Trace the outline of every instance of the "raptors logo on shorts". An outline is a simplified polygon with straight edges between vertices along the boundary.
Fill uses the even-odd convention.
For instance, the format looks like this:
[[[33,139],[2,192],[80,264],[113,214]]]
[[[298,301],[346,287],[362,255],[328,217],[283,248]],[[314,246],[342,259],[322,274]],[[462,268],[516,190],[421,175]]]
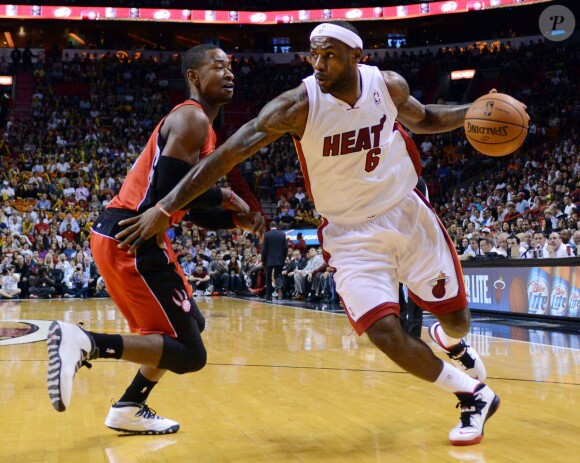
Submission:
[[[442,270],[437,278],[430,280],[428,283],[429,286],[432,287],[432,292],[433,296],[439,299],[443,298],[446,293],[445,285],[449,282],[450,278]]]
[[[191,308],[191,304],[189,301],[187,293],[183,290],[176,289],[174,293],[176,293],[172,297],[173,302],[179,307],[181,307],[184,312],[186,313],[190,312]]]

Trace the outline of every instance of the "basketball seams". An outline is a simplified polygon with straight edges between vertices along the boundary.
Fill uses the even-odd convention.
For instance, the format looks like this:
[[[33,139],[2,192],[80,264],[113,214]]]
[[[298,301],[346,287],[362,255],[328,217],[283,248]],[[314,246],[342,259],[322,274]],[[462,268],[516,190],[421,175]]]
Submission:
[[[511,96],[499,93],[485,95],[476,100],[469,108],[465,116],[464,125],[465,136],[469,143],[478,151],[486,155],[495,157],[502,156],[515,152],[522,144],[529,131],[529,127],[525,118],[526,114],[523,106]]]
[[[501,103],[506,105],[514,109],[521,119],[521,126],[525,128],[525,122],[522,114],[520,108],[519,108],[503,99],[498,99],[493,97],[493,93],[489,95],[486,95],[478,99],[474,104],[478,102],[482,102],[493,101],[496,103]],[[486,119],[484,120],[499,122],[503,123],[505,121],[500,121],[493,119]],[[516,124],[511,123],[515,126]],[[510,122],[505,122],[506,124]],[[476,118],[473,119],[476,120]]]

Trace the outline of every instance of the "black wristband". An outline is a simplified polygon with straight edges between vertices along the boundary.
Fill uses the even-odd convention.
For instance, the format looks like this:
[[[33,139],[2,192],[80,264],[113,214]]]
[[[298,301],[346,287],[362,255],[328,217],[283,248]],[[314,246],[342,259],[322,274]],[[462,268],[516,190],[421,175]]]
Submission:
[[[212,187],[204,193],[196,198],[184,207],[184,209],[206,209],[215,208],[221,206],[223,198],[221,188],[217,187]]]
[[[219,208],[212,208],[210,209],[200,209],[190,210],[187,216],[194,224],[200,227],[213,230],[237,228],[233,221],[233,212]]]

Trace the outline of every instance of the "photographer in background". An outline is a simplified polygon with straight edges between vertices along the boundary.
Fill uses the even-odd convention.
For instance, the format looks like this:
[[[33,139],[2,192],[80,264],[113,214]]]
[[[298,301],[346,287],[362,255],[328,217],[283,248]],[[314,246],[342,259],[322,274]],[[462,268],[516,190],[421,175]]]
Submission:
[[[88,283],[89,279],[83,268],[82,264],[78,263],[75,267],[73,272],[69,279],[72,287],[65,289],[64,293],[64,297],[75,298],[87,298],[88,294]]]
[[[20,275],[14,273],[14,267],[8,266],[2,269],[0,296],[7,299],[19,298],[18,297],[22,290],[18,287],[18,283],[20,280]]]
[[[30,279],[30,289],[29,287],[30,298],[33,299],[39,298],[46,299],[51,298],[52,295],[55,294],[55,281],[49,277],[46,267],[40,265],[37,275],[31,275],[29,281]]]

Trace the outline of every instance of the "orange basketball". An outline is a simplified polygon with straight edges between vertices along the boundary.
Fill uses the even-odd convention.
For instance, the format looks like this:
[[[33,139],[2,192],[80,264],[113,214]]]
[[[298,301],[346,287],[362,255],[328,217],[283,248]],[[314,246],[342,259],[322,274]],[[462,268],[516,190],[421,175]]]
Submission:
[[[476,100],[467,111],[464,123],[465,134],[470,144],[477,150],[485,155],[497,157],[504,156],[513,152],[521,146],[528,132],[528,117],[523,106],[520,102],[508,95],[499,93],[489,93]]]

